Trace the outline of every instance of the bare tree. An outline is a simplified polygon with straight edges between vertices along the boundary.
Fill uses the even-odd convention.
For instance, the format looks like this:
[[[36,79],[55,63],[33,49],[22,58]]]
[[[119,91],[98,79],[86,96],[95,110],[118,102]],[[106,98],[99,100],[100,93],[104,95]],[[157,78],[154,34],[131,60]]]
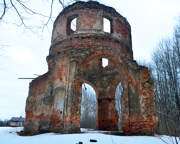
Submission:
[[[96,127],[96,111],[97,113],[96,107],[97,103],[96,105],[96,96],[95,91],[94,93],[88,84],[83,84],[82,87],[82,96],[81,113],[81,127],[84,128],[88,128],[95,129]]]
[[[179,27],[175,29],[175,33],[173,38],[165,39],[167,40],[162,40],[159,44],[156,51],[154,52],[153,57],[153,75],[155,82],[156,90],[155,94],[156,96],[157,108],[159,120],[159,131],[161,134],[165,134],[179,136],[180,130],[180,41],[179,36],[180,32]]]
[[[51,20],[53,22],[55,17],[54,16],[53,9],[54,11],[54,6],[58,6],[55,4],[59,4],[60,8],[61,11],[63,9],[74,2],[80,1],[78,0],[46,0],[42,1],[42,5],[43,3],[45,4],[46,2],[48,6],[49,4],[49,8],[46,10],[50,13],[48,14],[46,14],[39,12],[39,8],[37,11],[37,8],[33,8],[32,3],[32,1],[26,0],[2,0],[0,3],[0,9],[2,9],[2,11],[0,11],[0,22],[5,21],[7,18],[8,14],[13,14],[13,17],[12,17],[10,22],[15,24],[19,26],[23,26],[26,28],[32,28],[32,25],[28,23],[28,20],[32,18],[33,17],[38,16],[38,18],[42,21],[42,25],[41,27],[43,28],[48,25]]]
[[[0,127],[8,127],[9,125],[9,120],[0,120]]]

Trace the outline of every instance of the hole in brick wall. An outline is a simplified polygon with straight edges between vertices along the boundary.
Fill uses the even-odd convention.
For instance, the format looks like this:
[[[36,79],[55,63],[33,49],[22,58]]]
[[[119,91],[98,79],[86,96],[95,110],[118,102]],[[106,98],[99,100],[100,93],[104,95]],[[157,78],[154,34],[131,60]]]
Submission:
[[[80,124],[81,128],[85,128],[96,129],[96,118],[97,108],[96,110],[97,105],[96,94],[95,90],[90,85],[86,83],[83,83],[82,86],[82,92],[81,109],[81,117]]]
[[[118,122],[118,127],[121,132],[122,130],[122,112],[121,99],[123,92],[123,88],[121,84],[121,82],[120,82],[117,87],[116,89],[115,96],[116,109],[117,109],[119,117]]]
[[[102,67],[104,68],[108,66],[109,60],[106,58],[102,58]]]
[[[103,31],[109,33],[111,33],[111,21],[109,19],[105,18],[103,18]]]
[[[67,35],[70,35],[74,33],[77,29],[77,23],[78,15],[74,14],[76,15],[69,16],[67,19],[66,31]]]
[[[77,18],[75,18],[71,21],[70,26],[70,27],[72,31],[76,31],[77,29]]]

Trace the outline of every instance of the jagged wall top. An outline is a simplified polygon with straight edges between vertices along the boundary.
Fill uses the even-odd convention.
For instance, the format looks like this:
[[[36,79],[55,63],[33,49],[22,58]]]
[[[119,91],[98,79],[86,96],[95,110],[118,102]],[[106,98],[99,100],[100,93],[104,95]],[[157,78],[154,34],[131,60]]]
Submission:
[[[104,10],[105,11],[109,13],[113,16],[117,16],[122,18],[126,24],[130,27],[130,25],[127,20],[126,18],[121,15],[113,8],[99,3],[99,2],[94,1],[82,2],[84,1],[81,1],[74,3],[72,5],[68,5],[70,6],[64,8],[59,14],[56,19],[54,23],[54,27],[56,25],[56,21],[58,20],[60,16],[65,15],[69,12],[71,11],[83,9],[87,8],[92,9]]]
[[[91,34],[103,34],[108,35],[119,40],[121,40],[127,44],[130,48],[131,50],[131,29],[129,24],[126,19],[117,12],[114,8],[106,6],[97,2],[92,1],[86,2],[79,1],[63,9],[63,11],[59,14],[54,23],[54,25],[52,35],[52,45],[69,37],[73,37],[74,35],[81,34],[81,35],[86,33]],[[111,32],[107,33],[103,31],[104,24],[103,22],[103,18],[107,18],[110,22],[110,26]],[[77,22],[76,31],[72,32],[71,28],[70,30],[70,25],[71,21],[75,18],[77,18]]]

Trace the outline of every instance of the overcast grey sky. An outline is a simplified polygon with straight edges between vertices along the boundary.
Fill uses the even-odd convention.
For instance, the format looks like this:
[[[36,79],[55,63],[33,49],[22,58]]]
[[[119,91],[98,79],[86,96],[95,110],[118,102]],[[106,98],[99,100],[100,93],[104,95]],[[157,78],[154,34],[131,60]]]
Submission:
[[[30,80],[18,80],[17,77],[37,77],[33,74],[44,74],[47,70],[46,55],[47,57],[50,45],[52,26],[50,24],[48,31],[46,28],[42,34],[36,31],[32,32],[25,30],[14,25],[9,23],[0,23],[0,42],[1,46],[5,45],[0,52],[0,73],[0,119],[4,119],[9,118],[13,116],[17,116],[24,115],[25,111],[25,105],[26,99],[28,95],[28,89]],[[180,15],[180,0],[99,0],[103,3],[114,8],[122,15],[127,18],[131,26],[132,32],[132,39],[133,45],[134,59],[140,61],[150,61],[152,52],[156,45],[161,39],[166,37],[172,34],[173,28],[177,22]],[[40,2],[38,3],[34,0],[32,3],[33,6],[45,13],[47,7]],[[36,18],[32,20],[30,18],[29,22],[34,23],[39,22]],[[8,19],[14,18],[13,14],[10,12]],[[54,8],[57,14],[59,8]]]

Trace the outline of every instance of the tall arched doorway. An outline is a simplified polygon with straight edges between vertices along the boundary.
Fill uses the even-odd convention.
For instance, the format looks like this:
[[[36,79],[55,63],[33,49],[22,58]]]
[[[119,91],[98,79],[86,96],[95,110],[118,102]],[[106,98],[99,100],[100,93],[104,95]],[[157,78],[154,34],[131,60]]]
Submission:
[[[81,108],[81,112],[80,127],[83,128],[96,129],[96,120],[97,110],[97,106],[96,93],[93,87],[90,85],[86,83],[83,83],[82,86],[82,91]]]
[[[118,83],[120,84],[118,84],[116,89],[115,96],[116,107],[118,114],[119,117],[118,122],[118,127],[119,131],[122,131],[122,110],[121,99],[123,92],[123,88],[121,82]]]

